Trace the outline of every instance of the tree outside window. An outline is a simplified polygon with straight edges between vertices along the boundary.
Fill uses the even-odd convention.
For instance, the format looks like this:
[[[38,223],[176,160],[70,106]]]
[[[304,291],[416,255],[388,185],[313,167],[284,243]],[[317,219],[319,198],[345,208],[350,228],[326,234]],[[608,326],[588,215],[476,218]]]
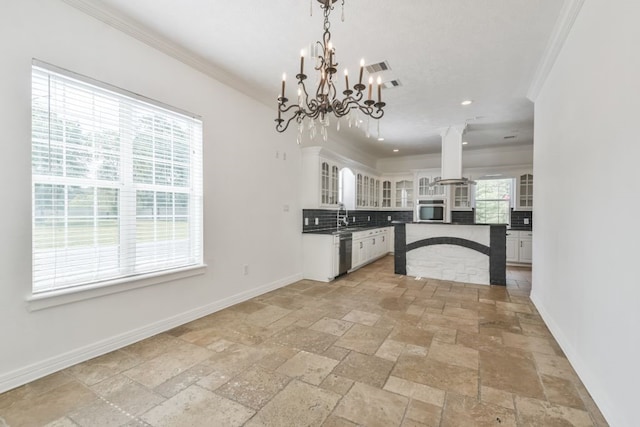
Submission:
[[[487,180],[478,180],[476,186],[475,223],[494,224],[510,224],[510,211],[513,192],[513,179],[489,179]]]

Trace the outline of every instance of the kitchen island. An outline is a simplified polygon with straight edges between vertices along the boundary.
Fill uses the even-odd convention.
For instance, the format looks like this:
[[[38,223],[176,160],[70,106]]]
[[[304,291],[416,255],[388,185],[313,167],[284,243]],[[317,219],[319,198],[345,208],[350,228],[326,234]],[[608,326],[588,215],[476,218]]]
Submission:
[[[486,285],[506,285],[506,225],[481,224],[423,223],[396,223],[394,244],[395,254],[395,273],[416,277],[430,278]]]

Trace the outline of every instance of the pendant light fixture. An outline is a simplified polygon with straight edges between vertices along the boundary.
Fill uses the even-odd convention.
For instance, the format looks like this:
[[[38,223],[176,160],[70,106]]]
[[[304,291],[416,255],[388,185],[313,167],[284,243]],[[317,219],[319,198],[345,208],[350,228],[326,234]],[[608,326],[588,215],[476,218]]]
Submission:
[[[289,100],[286,96],[286,74],[283,74],[281,92],[277,99],[278,116],[275,120],[277,132],[284,132],[294,119],[298,125],[298,143],[300,143],[306,122],[311,138],[314,138],[319,128],[324,140],[327,140],[327,129],[330,124],[329,116],[333,115],[338,119],[347,116],[349,120],[349,126],[355,123],[358,128],[362,120],[358,120],[357,113],[361,113],[368,118],[379,119],[384,115],[384,108],[386,104],[382,101],[381,93],[382,83],[379,76],[377,80],[377,100],[373,88],[374,82],[371,76],[368,81],[368,92],[367,85],[363,84],[364,60],[360,60],[360,67],[357,83],[350,88],[348,71],[344,69],[344,89],[342,93],[343,97],[339,100],[339,92],[334,81],[337,71],[335,48],[332,44],[331,39],[329,16],[337,0],[318,0],[324,15],[324,32],[322,40],[315,43],[309,53],[310,58],[315,58],[314,68],[317,73],[317,81],[310,96],[305,83],[308,77],[305,73],[305,58],[304,51],[301,52],[299,73],[295,77],[297,81],[297,102],[288,104]],[[342,18],[344,21],[344,6],[345,0],[342,0]],[[338,120],[337,130],[341,124]],[[367,137],[369,132],[367,128]]]

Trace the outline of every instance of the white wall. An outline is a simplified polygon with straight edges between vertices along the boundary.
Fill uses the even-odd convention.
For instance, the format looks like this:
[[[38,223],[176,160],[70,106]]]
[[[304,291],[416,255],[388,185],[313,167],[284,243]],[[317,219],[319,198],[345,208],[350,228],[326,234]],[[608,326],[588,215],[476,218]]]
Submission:
[[[533,254],[533,300],[583,381],[612,426],[638,426],[638,385],[640,381],[640,308],[640,276],[638,267],[640,232],[636,219],[640,210],[640,191],[637,168],[640,157],[638,138],[638,115],[640,111],[640,26],[640,3],[629,1],[586,1],[535,104],[534,187],[536,214]]]
[[[295,142],[295,133],[277,134],[273,128],[273,111],[181,63],[57,0],[2,1],[0,12],[0,182],[4,206],[0,214],[0,392],[73,363],[219,308],[238,299],[289,283],[301,277],[301,211],[298,199],[300,166],[300,154]],[[31,288],[30,83],[32,57],[143,95],[202,116],[204,123],[205,262],[208,266],[204,275],[32,312],[28,311],[26,300]],[[249,264],[250,275],[242,276],[242,264]]]

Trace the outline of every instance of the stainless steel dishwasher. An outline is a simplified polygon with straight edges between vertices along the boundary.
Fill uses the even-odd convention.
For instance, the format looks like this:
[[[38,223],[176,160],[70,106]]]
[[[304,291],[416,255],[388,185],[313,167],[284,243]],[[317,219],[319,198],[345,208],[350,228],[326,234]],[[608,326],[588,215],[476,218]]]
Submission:
[[[343,275],[347,273],[351,269],[352,263],[352,233],[340,233],[339,238],[339,263],[338,276]]]

